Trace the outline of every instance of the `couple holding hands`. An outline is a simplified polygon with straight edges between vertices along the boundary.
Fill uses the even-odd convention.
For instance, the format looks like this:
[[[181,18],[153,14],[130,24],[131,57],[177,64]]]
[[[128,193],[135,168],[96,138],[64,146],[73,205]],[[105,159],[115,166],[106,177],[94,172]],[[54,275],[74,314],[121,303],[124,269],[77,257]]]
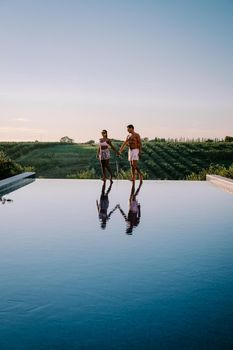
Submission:
[[[140,135],[134,131],[134,126],[131,124],[127,126],[127,130],[129,134],[128,136],[118,151],[115,148],[111,141],[108,137],[107,130],[102,130],[102,137],[99,141],[99,145],[97,153],[97,157],[100,161],[102,173],[102,177],[103,181],[106,181],[106,170],[108,170],[110,177],[110,182],[112,183],[113,174],[110,165],[110,147],[119,157],[127,145],[129,148],[128,159],[130,163],[132,175],[132,181],[134,182],[136,179],[136,174],[138,174],[141,183],[143,181],[143,177],[138,165],[139,156],[141,152],[142,147]]]

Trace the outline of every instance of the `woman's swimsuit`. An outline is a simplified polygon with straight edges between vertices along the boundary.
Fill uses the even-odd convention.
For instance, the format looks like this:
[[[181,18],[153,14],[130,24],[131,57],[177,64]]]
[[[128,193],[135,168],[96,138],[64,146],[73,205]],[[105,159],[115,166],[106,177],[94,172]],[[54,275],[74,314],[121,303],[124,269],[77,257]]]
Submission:
[[[108,142],[102,139],[101,138],[99,142],[100,148],[99,159],[102,160],[106,160],[110,159],[110,152],[109,148],[110,146]]]

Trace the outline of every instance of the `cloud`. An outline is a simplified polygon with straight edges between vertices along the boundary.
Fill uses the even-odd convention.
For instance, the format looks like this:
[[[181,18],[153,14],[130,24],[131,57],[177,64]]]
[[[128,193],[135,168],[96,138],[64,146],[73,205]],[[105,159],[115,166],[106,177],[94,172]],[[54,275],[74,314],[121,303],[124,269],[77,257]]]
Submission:
[[[20,117],[16,117],[18,118],[13,118],[12,121],[15,122],[20,122],[24,123],[25,122],[29,122],[30,120],[31,119]]]
[[[47,133],[47,130],[45,129],[36,128],[18,127],[0,127],[0,133],[16,133],[14,132],[21,133],[38,133],[42,134]]]

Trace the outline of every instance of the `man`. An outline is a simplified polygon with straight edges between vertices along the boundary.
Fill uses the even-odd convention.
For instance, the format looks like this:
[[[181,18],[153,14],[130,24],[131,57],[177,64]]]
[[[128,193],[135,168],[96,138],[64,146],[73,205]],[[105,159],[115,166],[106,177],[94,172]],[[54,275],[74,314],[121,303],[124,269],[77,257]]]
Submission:
[[[130,163],[132,175],[132,181],[134,182],[136,179],[136,171],[139,176],[141,182],[143,181],[143,177],[138,165],[139,155],[140,157],[142,146],[141,139],[139,134],[134,131],[134,126],[131,124],[127,126],[127,130],[130,134],[122,145],[119,151],[119,154],[121,154],[127,145],[129,148],[129,153],[128,158]]]

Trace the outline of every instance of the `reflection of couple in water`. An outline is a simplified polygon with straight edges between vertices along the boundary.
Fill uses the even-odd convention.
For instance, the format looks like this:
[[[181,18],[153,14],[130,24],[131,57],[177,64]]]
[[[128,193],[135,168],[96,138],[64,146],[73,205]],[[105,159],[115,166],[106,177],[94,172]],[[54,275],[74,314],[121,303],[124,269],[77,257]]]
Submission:
[[[135,188],[135,182],[132,183],[132,186],[129,199],[129,210],[127,216],[121,207],[118,203],[108,214],[109,200],[108,196],[110,192],[112,187],[112,182],[106,192],[106,183],[104,182],[101,193],[100,201],[96,200],[99,215],[99,219],[101,223],[101,228],[105,230],[107,222],[115,210],[118,209],[123,217],[127,225],[126,230],[126,234],[133,234],[133,229],[139,225],[141,214],[141,207],[136,198],[141,188],[142,184],[141,181],[136,191]]]
[[[0,195],[0,201],[3,205],[4,204],[7,202],[13,202],[13,200],[9,199],[4,198],[6,197],[1,197]]]

